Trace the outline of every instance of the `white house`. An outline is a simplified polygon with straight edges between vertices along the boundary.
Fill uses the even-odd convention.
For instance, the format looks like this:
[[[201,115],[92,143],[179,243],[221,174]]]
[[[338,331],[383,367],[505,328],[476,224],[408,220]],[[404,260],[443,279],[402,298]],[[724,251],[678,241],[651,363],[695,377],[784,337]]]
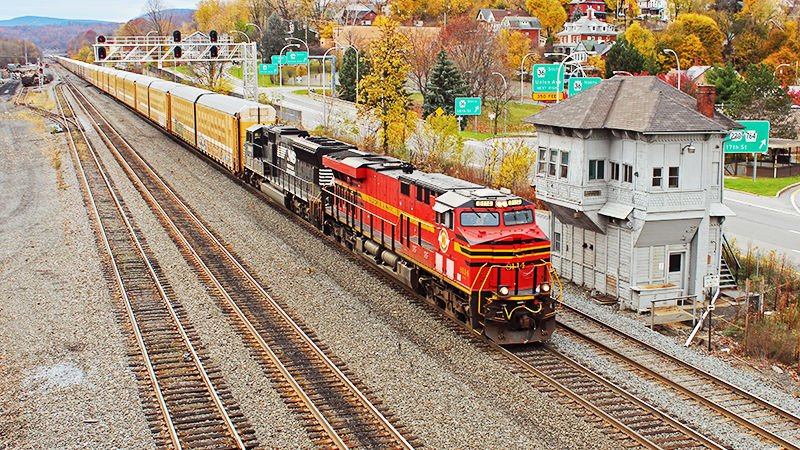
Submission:
[[[643,312],[651,309],[651,300],[699,296],[703,291],[703,276],[721,274],[722,221],[732,212],[722,204],[723,140],[732,129],[742,128],[739,124],[714,111],[714,86],[700,86],[697,100],[655,77],[617,77],[604,81],[524,120],[536,126],[539,138],[535,184],[537,197],[547,205],[551,213],[552,264],[559,276],[618,299],[624,307]]]

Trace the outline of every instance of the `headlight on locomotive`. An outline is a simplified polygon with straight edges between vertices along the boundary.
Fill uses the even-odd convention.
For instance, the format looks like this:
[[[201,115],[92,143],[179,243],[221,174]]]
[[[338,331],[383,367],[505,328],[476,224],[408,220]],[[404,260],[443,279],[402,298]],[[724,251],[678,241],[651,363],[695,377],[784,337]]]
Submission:
[[[508,287],[506,286],[500,286],[498,290],[498,292],[499,296],[504,297],[508,296],[510,291]]]
[[[537,294],[541,293],[544,294],[548,294],[551,290],[551,286],[549,282],[546,282],[539,284],[536,289]]]

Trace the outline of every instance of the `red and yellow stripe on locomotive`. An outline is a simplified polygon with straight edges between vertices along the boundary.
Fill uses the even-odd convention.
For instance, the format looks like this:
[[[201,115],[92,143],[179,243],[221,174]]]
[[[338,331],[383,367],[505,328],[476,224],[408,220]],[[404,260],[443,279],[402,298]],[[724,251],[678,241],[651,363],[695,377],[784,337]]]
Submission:
[[[415,170],[409,165],[393,158],[350,150],[329,154],[322,159],[323,165],[333,171],[335,185],[326,189],[329,194],[327,210],[338,224],[356,232],[354,243],[357,249],[373,256],[380,265],[384,253],[395,255],[411,268],[411,273],[404,276],[404,280],[447,311],[499,343],[522,343],[546,340],[554,329],[555,304],[550,295],[550,242],[536,224],[534,206],[522,198],[441,174],[430,174]]]

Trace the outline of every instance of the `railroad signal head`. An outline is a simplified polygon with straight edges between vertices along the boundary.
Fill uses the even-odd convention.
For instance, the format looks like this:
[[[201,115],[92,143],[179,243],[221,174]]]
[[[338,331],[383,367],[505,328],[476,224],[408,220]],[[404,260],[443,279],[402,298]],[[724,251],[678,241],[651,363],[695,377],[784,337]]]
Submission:
[[[98,35],[96,38],[96,42],[99,43],[105,43],[106,41],[106,39],[104,35]]]
[[[182,48],[178,46],[176,46],[173,51],[175,59],[176,58],[180,58],[182,54]]]
[[[211,30],[209,33],[210,42],[215,43],[218,41],[218,35],[216,30]]]
[[[176,42],[180,42],[181,40],[181,32],[177,30],[176,29],[173,33],[173,41]]]
[[[218,57],[218,47],[214,45],[210,47],[210,56],[214,58]]]
[[[98,58],[101,59],[101,60],[106,58],[106,51],[105,47],[99,47],[98,50]]]

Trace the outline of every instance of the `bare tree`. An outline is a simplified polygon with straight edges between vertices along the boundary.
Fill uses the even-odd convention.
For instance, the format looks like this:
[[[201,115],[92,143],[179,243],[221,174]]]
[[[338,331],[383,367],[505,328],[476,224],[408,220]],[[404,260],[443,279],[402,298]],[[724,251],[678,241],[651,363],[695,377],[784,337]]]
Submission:
[[[165,36],[168,31],[172,26],[172,15],[167,12],[167,8],[164,0],[146,0],[144,8],[146,17],[153,30],[160,36]]]
[[[408,32],[407,35],[409,42],[409,50],[406,54],[407,60],[411,67],[408,76],[416,88],[425,98],[427,91],[428,80],[432,69],[435,64],[436,56],[440,48],[440,41],[429,33],[422,30],[415,29]]]
[[[500,61],[497,35],[480,25],[469,16],[465,16],[449,22],[442,32],[442,43],[453,61],[462,73],[467,84],[468,90],[472,95],[485,99],[489,94],[489,81],[493,73],[499,70],[502,65]]]

